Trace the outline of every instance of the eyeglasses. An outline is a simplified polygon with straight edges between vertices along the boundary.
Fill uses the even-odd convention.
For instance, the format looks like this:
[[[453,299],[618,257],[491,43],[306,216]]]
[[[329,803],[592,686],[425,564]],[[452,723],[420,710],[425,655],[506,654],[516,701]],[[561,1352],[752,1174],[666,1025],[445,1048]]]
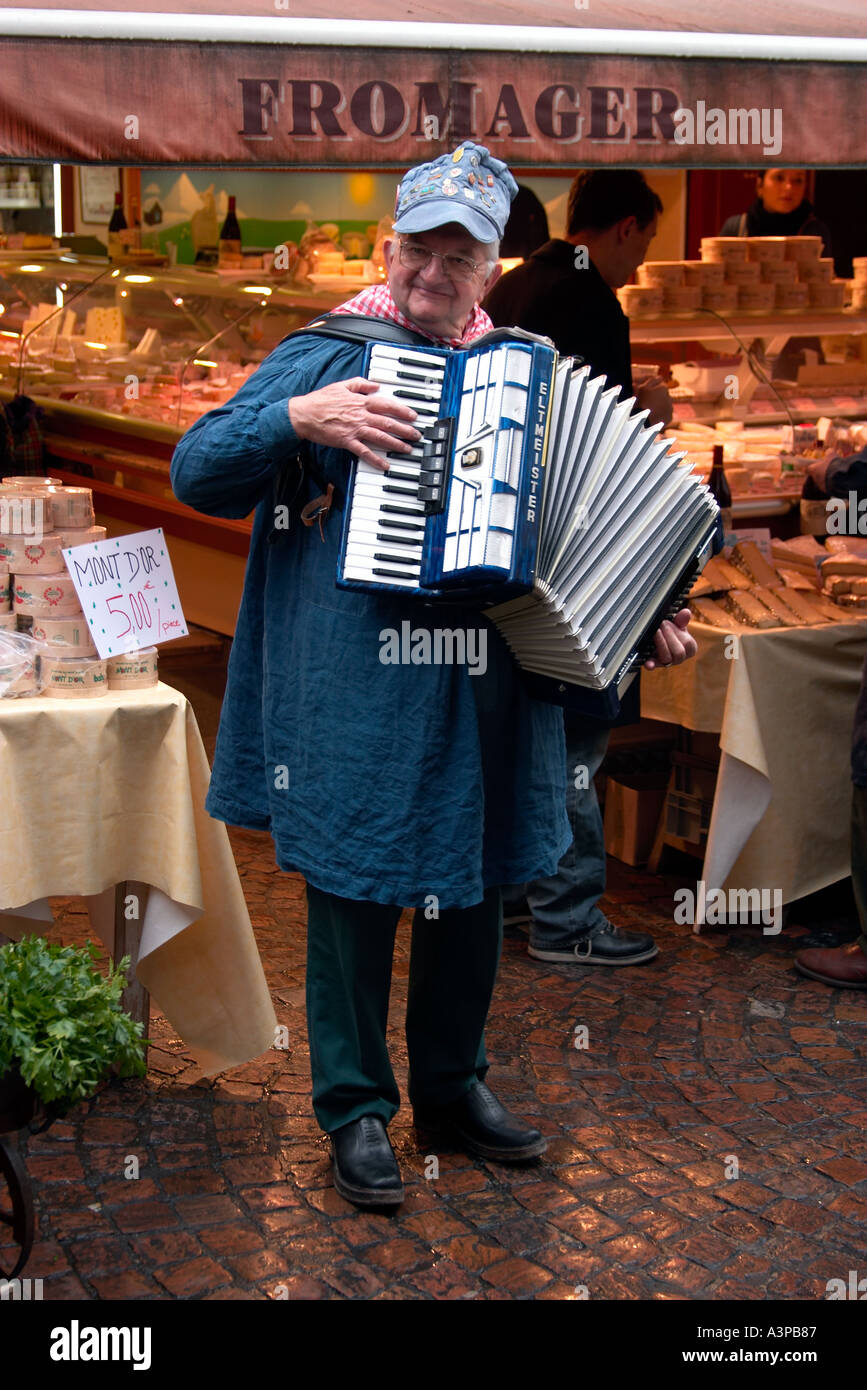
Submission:
[[[399,258],[402,265],[408,269],[419,271],[428,266],[433,257],[441,261],[443,270],[450,279],[457,282],[468,282],[480,269],[484,268],[487,262],[475,262],[463,256],[438,253],[429,248],[417,243],[407,241],[402,237],[399,237]]]

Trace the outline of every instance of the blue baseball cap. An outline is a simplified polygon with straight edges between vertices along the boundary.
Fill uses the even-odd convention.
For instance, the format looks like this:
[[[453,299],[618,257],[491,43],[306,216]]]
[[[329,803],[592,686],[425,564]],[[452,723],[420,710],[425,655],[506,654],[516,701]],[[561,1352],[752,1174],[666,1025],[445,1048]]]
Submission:
[[[492,155],[486,147],[465,140],[454,152],[410,169],[400,183],[396,197],[394,230],[403,233],[427,231],[453,222],[464,226],[480,243],[491,243],[502,238],[512,202],[519,188],[506,164]]]

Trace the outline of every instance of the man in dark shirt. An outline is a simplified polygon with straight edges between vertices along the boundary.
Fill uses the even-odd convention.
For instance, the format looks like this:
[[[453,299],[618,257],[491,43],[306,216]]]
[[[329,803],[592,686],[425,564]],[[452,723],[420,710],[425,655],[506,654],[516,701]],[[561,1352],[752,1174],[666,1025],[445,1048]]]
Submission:
[[[639,408],[649,408],[652,418],[668,423],[672,413],[670,396],[658,378],[647,378],[636,391],[633,387],[628,319],[621,309],[614,290],[627,282],[646,255],[663,205],[638,170],[593,170],[578,174],[570,191],[565,239],[551,239],[495,285],[484,304],[496,327],[515,326],[550,337],[561,354],[581,357],[621,390],[621,399],[635,394]],[[605,888],[606,863],[603,825],[593,781],[608,748],[609,725],[598,720],[566,718],[568,771],[567,809],[574,837],[554,876],[526,885],[526,903],[505,893],[505,921],[530,921],[530,954],[538,959],[615,966],[636,964],[651,960],[659,951],[647,933],[627,933],[607,920],[597,903]],[[689,617],[687,609],[677,620],[684,629]]]
[[[657,378],[646,378],[634,391],[628,321],[614,291],[626,283],[644,259],[656,231],[662,204],[638,170],[594,170],[577,175],[570,191],[566,237],[550,239],[523,263],[498,281],[483,305],[496,326],[516,326],[550,337],[561,354],[581,357],[613,384],[620,384],[622,399],[635,394],[640,408],[649,408],[653,418],[669,423],[672,413],[670,397]]]

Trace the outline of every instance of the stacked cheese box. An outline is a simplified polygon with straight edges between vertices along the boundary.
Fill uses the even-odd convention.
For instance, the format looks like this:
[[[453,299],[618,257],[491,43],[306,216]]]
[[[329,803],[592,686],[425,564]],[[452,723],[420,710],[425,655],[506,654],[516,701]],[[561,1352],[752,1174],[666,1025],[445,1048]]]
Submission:
[[[91,489],[65,486],[56,478],[7,477],[0,487],[0,563],[4,568],[0,578],[0,645],[3,631],[17,633],[24,641],[6,641],[2,666],[5,671],[11,662],[19,663],[13,680],[7,670],[5,697],[41,694],[58,699],[102,695],[107,688],[157,683],[156,649],[106,661],[99,658],[62,553],[63,549],[104,540],[107,528],[95,525]]]
[[[811,537],[803,536],[787,542],[772,541],[773,564],[767,561],[753,541],[740,541],[727,552],[710,559],[691,591],[689,606],[697,620],[728,632],[849,622],[861,614],[851,611],[861,605],[850,601],[845,606],[828,582],[836,564],[849,584],[855,581],[849,562],[852,557],[827,550]],[[867,559],[867,555],[860,560],[863,576],[867,581]],[[867,587],[865,583],[864,605],[867,609]],[[823,572],[825,564],[831,567],[827,575]]]
[[[705,308],[721,314],[782,311],[843,308],[846,282],[835,280],[833,260],[822,257],[822,242],[820,237],[706,237],[701,240],[701,260],[648,261],[637,267],[637,284],[617,290],[622,308],[631,318],[688,314]]]

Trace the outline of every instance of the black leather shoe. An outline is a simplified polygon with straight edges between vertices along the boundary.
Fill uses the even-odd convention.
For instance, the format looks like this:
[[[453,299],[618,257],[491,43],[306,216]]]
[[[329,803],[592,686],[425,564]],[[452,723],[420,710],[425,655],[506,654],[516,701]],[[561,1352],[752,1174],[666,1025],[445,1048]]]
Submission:
[[[541,1155],[547,1149],[547,1141],[538,1130],[527,1126],[507,1110],[483,1082],[477,1082],[457,1100],[442,1108],[414,1109],[414,1121],[419,1127],[434,1130],[444,1130],[454,1135],[467,1150],[482,1157],[503,1162],[521,1162]]]
[[[574,944],[547,949],[530,944],[527,949],[530,956],[539,960],[587,965],[622,966],[644,963],[654,958],[659,950],[651,936],[645,933],[629,933],[608,921],[577,940]]]
[[[345,1199],[362,1206],[395,1207],[404,1201],[404,1190],[397,1162],[383,1122],[378,1116],[365,1115],[331,1133],[334,1179],[335,1188]]]

